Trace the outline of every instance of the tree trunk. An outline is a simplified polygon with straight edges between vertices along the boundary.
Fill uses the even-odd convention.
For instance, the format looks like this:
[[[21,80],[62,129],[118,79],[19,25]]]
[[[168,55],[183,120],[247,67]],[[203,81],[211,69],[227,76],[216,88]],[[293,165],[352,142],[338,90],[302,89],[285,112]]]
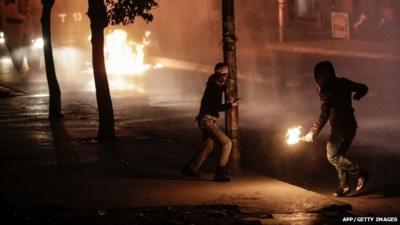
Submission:
[[[54,63],[53,55],[52,51],[51,28],[50,24],[51,16],[51,11],[54,4],[55,0],[42,0],[42,7],[43,5],[42,12],[41,22],[42,28],[42,35],[44,42],[44,53],[46,73],[48,85],[49,93],[49,118],[57,120],[62,117],[61,110],[61,93],[59,85],[57,80]]]
[[[234,0],[222,0],[223,34],[223,43],[224,63],[228,65],[229,69],[229,79],[226,86],[225,97],[228,100],[233,100],[238,97],[237,76],[236,49],[236,39],[235,28],[234,5]],[[239,122],[238,107],[234,107],[226,112],[226,117],[225,115],[226,123],[226,133],[230,138],[232,142],[231,165],[232,171],[235,174],[239,174],[241,170],[241,156],[240,152],[239,131]]]
[[[88,13],[91,23],[92,61],[96,91],[96,95],[99,117],[99,125],[98,138],[102,140],[107,139],[112,139],[115,137],[114,120],[113,107],[106,73],[104,53],[104,29],[108,23],[104,2],[100,0],[89,0],[89,8]]]

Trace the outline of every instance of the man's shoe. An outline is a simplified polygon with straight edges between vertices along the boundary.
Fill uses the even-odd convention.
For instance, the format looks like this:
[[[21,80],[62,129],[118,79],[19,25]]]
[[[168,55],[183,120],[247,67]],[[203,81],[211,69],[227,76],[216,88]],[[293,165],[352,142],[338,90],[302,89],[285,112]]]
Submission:
[[[334,193],[333,194],[334,197],[342,197],[346,195],[350,192],[350,187],[346,185],[347,186],[342,186],[338,188],[336,192]]]
[[[365,188],[370,176],[368,172],[365,171],[361,172],[361,174],[359,178],[358,176],[357,183],[356,192],[357,192]]]
[[[180,172],[182,175],[190,177],[200,177],[201,175],[192,169],[190,166],[187,165],[181,169]]]
[[[224,167],[217,166],[214,178],[214,181],[219,182],[229,182],[230,180],[230,176],[229,178],[227,168],[226,166]]]

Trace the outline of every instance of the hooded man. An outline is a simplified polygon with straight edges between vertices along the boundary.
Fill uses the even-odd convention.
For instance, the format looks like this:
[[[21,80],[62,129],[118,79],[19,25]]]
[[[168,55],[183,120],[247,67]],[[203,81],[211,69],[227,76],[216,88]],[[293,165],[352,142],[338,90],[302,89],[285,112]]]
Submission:
[[[222,103],[222,97],[228,77],[228,66],[222,62],[215,65],[215,73],[209,77],[201,102],[200,110],[198,115],[196,118],[199,127],[203,135],[203,143],[201,148],[185,166],[181,171],[181,174],[192,177],[199,177],[198,171],[201,166],[214,147],[214,143],[216,142],[222,147],[214,177],[214,181],[223,182],[231,181],[228,175],[227,165],[231,151],[232,143],[230,139],[217,127],[217,121],[220,111],[226,111],[229,109],[238,105],[238,99],[232,102]]]
[[[356,192],[364,188],[369,177],[368,173],[359,167],[359,165],[349,160],[345,155],[356,133],[357,123],[354,114],[354,110],[352,106],[352,99],[359,100],[369,91],[366,85],[354,82],[345,78],[337,78],[331,61],[322,61],[315,66],[314,72],[315,80],[317,84],[319,94],[321,101],[321,112],[319,118],[305,136],[304,139],[307,142],[313,142],[329,119],[331,126],[331,133],[326,148],[328,161],[337,169],[339,181],[339,186],[337,190],[333,195],[339,197],[344,196],[350,192],[350,186],[348,185],[347,176],[349,174],[355,176],[357,180]]]

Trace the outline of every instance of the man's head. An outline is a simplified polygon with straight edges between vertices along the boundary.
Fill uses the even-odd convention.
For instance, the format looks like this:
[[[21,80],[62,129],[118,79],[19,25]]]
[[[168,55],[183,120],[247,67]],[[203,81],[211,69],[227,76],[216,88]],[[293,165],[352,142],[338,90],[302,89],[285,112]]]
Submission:
[[[217,80],[218,84],[223,85],[225,84],[228,78],[228,66],[225,64],[220,62],[215,65],[215,73],[217,77]]]
[[[325,85],[336,77],[333,65],[332,64],[330,61],[322,61],[317,64],[314,69],[314,76],[315,80],[320,87],[324,86]]]

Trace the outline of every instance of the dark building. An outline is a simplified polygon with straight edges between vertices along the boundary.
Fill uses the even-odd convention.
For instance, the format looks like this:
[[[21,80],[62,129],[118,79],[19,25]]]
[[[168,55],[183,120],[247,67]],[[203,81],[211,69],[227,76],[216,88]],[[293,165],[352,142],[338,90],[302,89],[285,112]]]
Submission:
[[[355,29],[355,25],[360,23],[356,28],[362,27],[367,39],[378,39],[385,38],[398,39],[398,30],[399,25],[400,1],[396,0],[284,0],[286,16],[286,26],[289,30],[285,33],[290,36],[290,28],[299,27],[305,31],[313,33],[313,37],[327,37],[331,34],[333,28],[332,13],[347,13],[349,33],[349,38],[358,38],[358,33]],[[321,35],[314,36],[317,32]]]

